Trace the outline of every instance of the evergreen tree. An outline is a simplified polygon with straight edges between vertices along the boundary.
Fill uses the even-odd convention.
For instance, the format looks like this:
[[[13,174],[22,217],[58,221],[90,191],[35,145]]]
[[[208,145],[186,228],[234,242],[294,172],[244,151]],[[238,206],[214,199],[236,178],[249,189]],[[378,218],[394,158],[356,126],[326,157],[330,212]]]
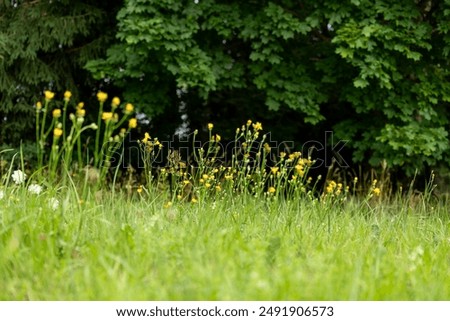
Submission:
[[[83,98],[90,96],[98,85],[83,68],[87,61],[102,56],[106,48],[115,35],[115,17],[122,1],[71,1],[67,0],[51,1],[30,0],[18,1],[0,1],[0,145],[5,144],[16,147],[21,139],[34,141],[33,132],[35,112],[34,104],[40,100],[45,89],[52,90],[62,95],[65,90],[73,91],[75,100],[82,92]]]

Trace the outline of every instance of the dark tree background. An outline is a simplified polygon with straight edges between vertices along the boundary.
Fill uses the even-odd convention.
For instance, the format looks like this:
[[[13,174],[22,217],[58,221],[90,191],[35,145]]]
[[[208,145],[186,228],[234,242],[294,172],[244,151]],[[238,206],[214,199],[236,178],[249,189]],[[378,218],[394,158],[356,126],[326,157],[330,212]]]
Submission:
[[[416,0],[389,1],[385,0],[260,1],[180,0],[128,0],[123,2],[97,1],[31,1],[3,2],[0,8],[0,110],[1,142],[14,142],[19,134],[31,129],[32,104],[45,87],[60,90],[77,88],[83,96],[91,96],[100,85],[114,87],[114,91],[126,100],[134,102],[139,111],[151,119],[148,129],[161,138],[172,135],[181,125],[193,130],[213,121],[222,136],[232,139],[236,127],[250,119],[262,121],[265,131],[271,131],[273,139],[294,141],[300,144],[309,140],[324,141],[324,133],[329,130],[334,132],[334,140],[344,139],[350,142],[345,146],[353,162],[377,167],[383,162],[391,169],[411,175],[417,170],[449,164],[449,122],[450,82],[449,73],[450,33],[450,0]]]

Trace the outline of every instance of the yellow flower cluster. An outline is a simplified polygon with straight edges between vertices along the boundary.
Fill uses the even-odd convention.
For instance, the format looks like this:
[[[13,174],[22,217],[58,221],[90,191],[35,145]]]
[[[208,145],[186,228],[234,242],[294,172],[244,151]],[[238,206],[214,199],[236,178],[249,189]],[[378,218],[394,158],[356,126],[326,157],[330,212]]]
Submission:
[[[377,197],[381,195],[381,189],[377,187],[376,188],[377,182],[376,178],[375,181],[374,179],[372,183],[371,190],[372,194]]]
[[[86,113],[85,109],[84,108],[84,104],[85,103],[81,102],[77,104],[76,109],[76,116],[79,117],[84,117]]]
[[[159,138],[154,138],[152,142],[151,140],[151,136],[146,132],[145,131],[144,137],[141,141],[145,146],[147,151],[151,150],[155,147],[158,147],[160,150],[163,146],[162,143],[157,139]]]
[[[326,188],[327,195],[328,194],[340,195],[341,194],[343,185],[341,183],[337,183],[333,180],[331,181],[330,181]]]

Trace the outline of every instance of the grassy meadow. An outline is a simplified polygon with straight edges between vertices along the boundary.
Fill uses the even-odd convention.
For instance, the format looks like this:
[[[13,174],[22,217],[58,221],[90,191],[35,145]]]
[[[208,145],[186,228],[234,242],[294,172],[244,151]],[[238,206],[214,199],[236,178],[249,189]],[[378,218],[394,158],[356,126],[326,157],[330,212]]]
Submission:
[[[44,103],[36,102],[36,164],[34,168],[25,161],[22,148],[6,161],[9,150],[0,151],[0,296],[0,300],[450,300],[450,210],[448,200],[432,198],[433,176],[423,193],[415,193],[413,187],[393,193],[385,169],[378,175],[310,177],[309,172],[315,161],[300,152],[280,151],[266,141],[261,123],[249,120],[236,130],[232,155],[227,155],[227,162],[223,162],[225,151],[212,123],[206,125],[202,132],[210,137],[201,147],[192,147],[190,157],[185,157],[146,132],[138,142],[142,167],[139,175],[131,170],[122,172],[112,164],[121,154],[123,141],[138,125],[133,105],[114,97],[109,106],[107,93],[98,92],[99,108],[90,108],[82,102],[74,104],[68,90],[58,108],[53,107],[54,92],[46,91]],[[93,110],[98,112],[92,118],[98,121],[86,125],[86,119]],[[165,151],[164,164],[154,165]],[[199,132],[195,130],[192,137],[194,143]]]
[[[285,200],[226,195],[197,202],[177,202],[169,206],[163,197],[142,192],[136,197],[107,193],[92,195],[81,201],[74,189],[62,187],[53,191],[50,187],[38,195],[32,195],[24,188],[5,189],[0,204],[0,300],[450,300],[450,230],[449,209],[446,204],[431,206],[399,200],[391,202],[375,203],[349,200],[344,204],[331,206],[325,203],[304,198]]]

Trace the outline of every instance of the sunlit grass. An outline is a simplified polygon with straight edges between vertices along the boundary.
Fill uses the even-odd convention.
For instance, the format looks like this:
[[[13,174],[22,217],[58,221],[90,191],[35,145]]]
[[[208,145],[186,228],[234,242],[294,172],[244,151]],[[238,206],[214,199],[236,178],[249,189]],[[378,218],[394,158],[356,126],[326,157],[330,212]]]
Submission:
[[[0,167],[0,300],[450,300],[450,222],[448,201],[431,198],[434,187],[433,174],[423,193],[416,194],[411,186],[406,191],[392,192],[384,169],[379,179],[350,176],[310,177],[309,172],[315,161],[298,151],[281,151],[267,142],[261,123],[250,120],[236,129],[231,156],[220,143],[222,138],[211,123],[207,125],[208,141],[200,147],[192,146],[188,160],[176,150],[167,150],[165,164],[154,163],[168,147],[147,132],[138,142],[141,149],[142,173],[138,176],[130,166],[126,172],[112,167],[110,161],[129,132],[137,126],[137,119],[130,118],[135,109],[130,103],[122,106],[122,119],[115,111],[120,105],[120,98],[112,98],[110,113],[102,110],[108,94],[99,92],[100,109],[95,124],[82,127],[85,113],[84,104],[77,104],[75,114],[69,109],[70,93],[66,91],[63,110],[53,109],[50,127],[46,126],[54,93],[46,92],[45,105],[36,104],[38,169],[26,168],[22,151]],[[81,136],[81,131],[97,129],[93,160],[85,156],[81,146],[88,145],[89,139]],[[101,145],[106,142],[113,145],[111,150]],[[197,129],[193,134],[193,145],[198,133]]]
[[[41,195],[32,195],[24,188],[7,188],[0,202],[0,299],[5,300],[449,300],[450,237],[449,208],[444,204],[427,207],[402,204],[398,201],[373,204],[352,200],[340,206],[330,206],[318,200],[300,199],[257,199],[247,195],[237,196],[226,195],[219,199],[205,199],[197,203],[176,202],[168,208],[166,197],[141,193],[130,198],[116,193],[90,194],[80,203],[74,190],[65,187],[55,190],[49,188]],[[55,197],[60,201],[55,211],[48,200]]]

